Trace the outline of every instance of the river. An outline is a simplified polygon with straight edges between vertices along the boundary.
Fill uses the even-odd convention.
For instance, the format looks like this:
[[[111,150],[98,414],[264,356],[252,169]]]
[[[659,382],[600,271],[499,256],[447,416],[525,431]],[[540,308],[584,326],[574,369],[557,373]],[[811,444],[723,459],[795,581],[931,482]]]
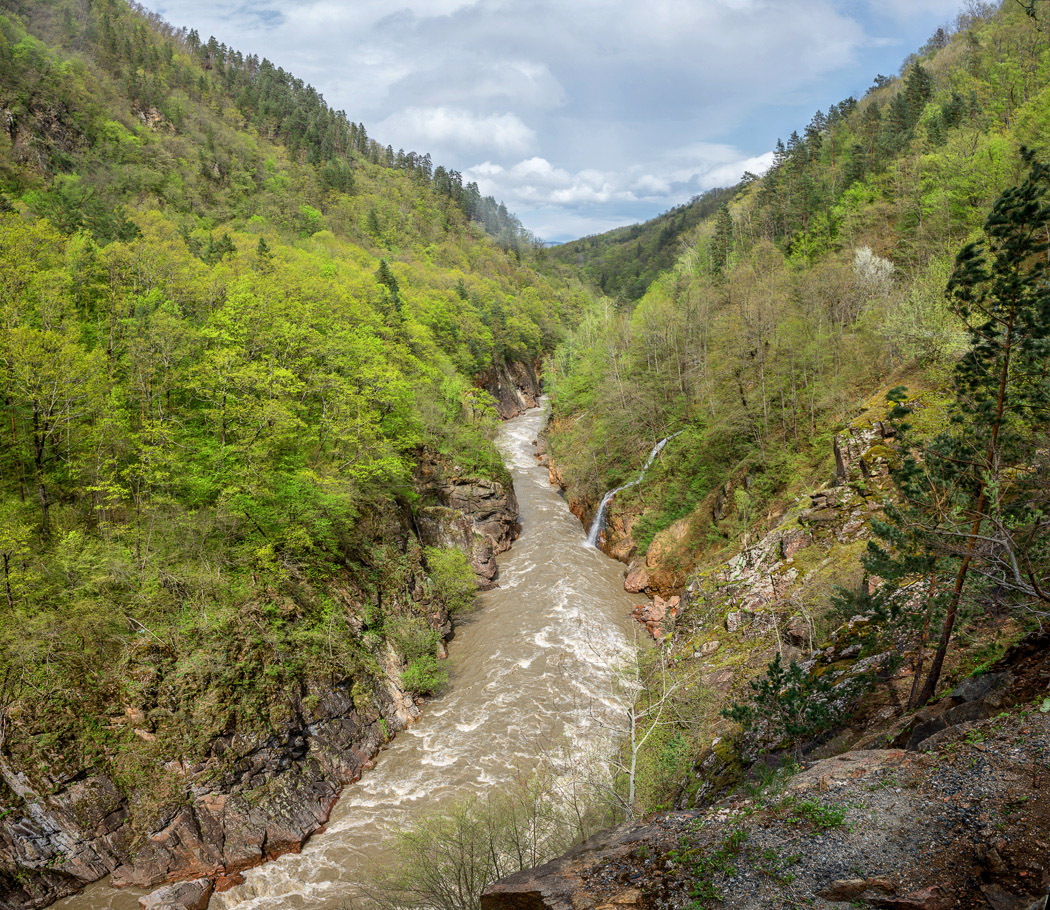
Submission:
[[[507,785],[521,766],[532,766],[555,743],[586,751],[612,748],[604,714],[619,708],[615,675],[610,666],[627,645],[634,599],[623,591],[623,567],[586,543],[585,531],[538,464],[533,443],[547,419],[546,406],[502,424],[498,444],[513,477],[523,528],[520,538],[499,560],[499,588],[480,595],[478,609],[459,624],[449,648],[451,670],[448,691],[428,703],[419,722],[400,734],[379,757],[376,767],[344,790],[324,832],[311,839],[300,854],[289,854],[245,873],[245,883],[212,899],[209,910],[338,909],[354,895],[357,872],[381,859],[396,831],[421,813],[473,792],[480,793]],[[100,883],[82,894],[55,904],[64,910],[135,910],[138,898]]]

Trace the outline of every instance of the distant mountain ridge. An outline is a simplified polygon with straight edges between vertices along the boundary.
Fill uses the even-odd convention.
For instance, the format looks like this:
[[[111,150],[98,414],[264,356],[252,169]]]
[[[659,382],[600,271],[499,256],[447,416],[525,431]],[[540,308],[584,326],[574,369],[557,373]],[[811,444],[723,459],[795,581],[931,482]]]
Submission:
[[[683,238],[737,194],[739,187],[713,189],[648,221],[563,243],[551,248],[550,258],[558,262],[574,265],[603,294],[626,301],[638,300],[658,276],[673,266],[681,252],[680,245]]]

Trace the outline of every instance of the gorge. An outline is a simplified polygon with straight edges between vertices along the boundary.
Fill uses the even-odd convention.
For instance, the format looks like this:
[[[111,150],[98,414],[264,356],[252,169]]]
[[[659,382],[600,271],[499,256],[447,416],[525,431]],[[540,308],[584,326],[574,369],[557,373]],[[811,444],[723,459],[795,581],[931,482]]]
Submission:
[[[562,747],[578,754],[607,752],[612,746],[607,714],[623,709],[624,692],[617,691],[615,666],[627,645],[633,598],[624,592],[622,566],[586,544],[584,531],[536,460],[534,442],[547,417],[546,407],[532,409],[501,424],[499,445],[513,477],[522,527],[521,536],[499,560],[498,587],[480,595],[478,609],[459,624],[448,654],[453,667],[448,691],[427,704],[420,719],[397,736],[379,755],[375,767],[345,789],[324,830],[309,841],[301,853],[293,853],[244,873],[245,883],[211,897],[210,908],[256,910],[273,906],[335,910],[353,895],[355,875],[381,859],[395,831],[413,818],[470,794],[496,790]],[[140,891],[125,892],[101,885],[54,905],[65,910],[134,910]]]

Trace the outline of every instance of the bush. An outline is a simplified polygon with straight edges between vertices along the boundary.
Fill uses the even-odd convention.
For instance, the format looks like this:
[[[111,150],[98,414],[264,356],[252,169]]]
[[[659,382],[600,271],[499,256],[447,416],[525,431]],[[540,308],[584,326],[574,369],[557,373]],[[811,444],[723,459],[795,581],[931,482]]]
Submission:
[[[457,548],[426,547],[424,552],[430,576],[434,584],[436,594],[450,615],[470,610],[474,604],[477,583],[475,574],[465,554]]]
[[[763,677],[751,681],[752,701],[748,704],[735,703],[721,710],[723,716],[741,723],[746,731],[763,721],[776,742],[792,740],[798,754],[803,741],[829,729],[843,718],[856,688],[848,682],[835,687],[828,679],[811,674],[794,661],[785,669],[781,662],[781,656],[777,654]]]
[[[408,692],[418,695],[433,695],[447,684],[447,670],[439,666],[436,658],[431,655],[426,655],[409,662],[402,674],[402,684]]]
[[[389,618],[387,631],[389,639],[401,656],[405,665],[402,675],[402,684],[407,691],[417,695],[432,695],[447,682],[447,671],[439,667],[436,654],[440,638],[439,633],[418,616],[409,615]]]

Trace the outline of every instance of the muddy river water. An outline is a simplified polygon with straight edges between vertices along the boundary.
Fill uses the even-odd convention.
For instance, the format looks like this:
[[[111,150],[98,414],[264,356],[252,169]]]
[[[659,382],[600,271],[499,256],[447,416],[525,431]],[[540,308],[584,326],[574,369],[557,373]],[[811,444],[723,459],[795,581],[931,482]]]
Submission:
[[[586,543],[586,533],[537,462],[533,442],[547,420],[544,407],[502,424],[499,445],[514,481],[521,514],[522,536],[500,559],[499,588],[479,596],[479,609],[459,624],[450,648],[450,684],[446,692],[426,705],[422,719],[401,734],[380,754],[376,767],[344,790],[325,831],[311,839],[300,854],[290,854],[245,873],[245,883],[212,899],[209,910],[261,910],[265,908],[336,910],[352,898],[358,871],[381,859],[397,831],[420,814],[460,797],[506,786],[522,766],[528,767],[559,742],[578,750],[610,749],[610,734],[602,716],[619,708],[616,681],[609,667],[626,646],[633,598],[623,591],[623,567]],[[55,904],[64,910],[135,910],[139,893],[119,892],[102,882],[81,895]]]

